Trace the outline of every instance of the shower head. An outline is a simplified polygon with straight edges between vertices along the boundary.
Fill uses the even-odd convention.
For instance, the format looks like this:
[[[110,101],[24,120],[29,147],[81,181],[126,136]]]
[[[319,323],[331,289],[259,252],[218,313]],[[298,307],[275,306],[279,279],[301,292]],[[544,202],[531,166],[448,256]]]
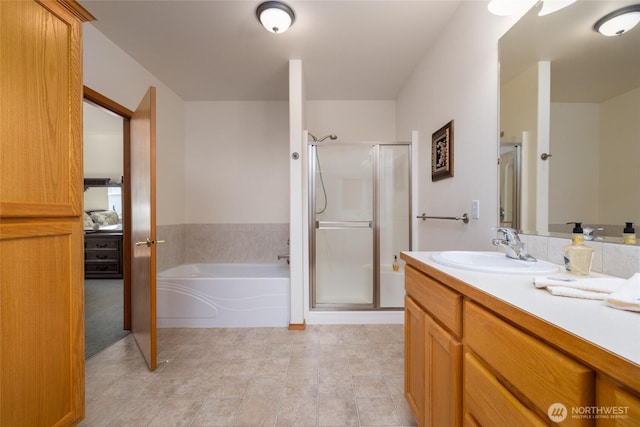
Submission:
[[[333,134],[324,136],[325,137],[317,138],[312,134],[310,133],[307,134],[312,138],[314,142],[321,142],[327,139],[328,138],[332,140],[336,140],[337,138],[337,136]]]

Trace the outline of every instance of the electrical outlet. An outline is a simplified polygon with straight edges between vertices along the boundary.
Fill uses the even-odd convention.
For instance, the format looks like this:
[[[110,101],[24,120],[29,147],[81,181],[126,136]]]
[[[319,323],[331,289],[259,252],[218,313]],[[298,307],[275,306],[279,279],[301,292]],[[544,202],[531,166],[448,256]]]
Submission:
[[[480,218],[479,205],[479,200],[472,200],[471,214],[471,218],[474,219],[478,219]]]

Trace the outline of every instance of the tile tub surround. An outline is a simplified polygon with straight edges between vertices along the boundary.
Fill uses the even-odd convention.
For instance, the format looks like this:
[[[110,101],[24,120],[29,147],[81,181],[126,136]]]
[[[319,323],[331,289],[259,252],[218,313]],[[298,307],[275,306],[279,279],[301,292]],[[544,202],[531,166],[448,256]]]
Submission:
[[[595,248],[592,266],[592,271],[618,277],[627,278],[631,277],[635,272],[640,272],[640,246],[596,241],[586,241],[585,245]],[[550,237],[534,235],[520,234],[521,239],[525,244],[525,249],[536,258],[563,265],[563,247],[571,244],[571,238]]]
[[[157,226],[156,231],[157,238],[165,241],[167,243],[157,246],[157,270],[162,271],[185,263],[185,227],[182,223],[175,225],[165,225]]]
[[[289,223],[283,224],[185,224],[184,236],[186,244],[185,249],[185,263],[194,263],[209,262],[216,263],[264,263],[277,262],[277,255],[290,253],[287,243],[289,236]]]
[[[148,371],[133,339],[129,336],[88,360],[86,370],[86,417],[80,426],[286,426],[416,426],[404,397],[404,338],[402,325],[309,325],[305,331],[290,331],[285,328],[169,329],[158,330],[158,369],[153,373]]]
[[[162,271],[175,266],[187,263],[269,263],[278,262],[277,256],[290,253],[287,243],[289,236],[289,223],[282,224],[186,224],[164,225],[157,227],[157,235],[159,239],[167,240],[165,244],[158,246],[158,271]]]

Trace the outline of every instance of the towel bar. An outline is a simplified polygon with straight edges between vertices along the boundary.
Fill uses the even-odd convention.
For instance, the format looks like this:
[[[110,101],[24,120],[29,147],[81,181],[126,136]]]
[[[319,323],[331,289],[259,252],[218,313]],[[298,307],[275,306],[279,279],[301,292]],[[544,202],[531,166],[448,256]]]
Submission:
[[[427,216],[424,212],[423,214],[416,217],[416,218],[424,220],[428,219],[432,219],[453,220],[461,220],[465,224],[469,223],[469,218],[466,212],[460,217],[455,217],[433,216]]]

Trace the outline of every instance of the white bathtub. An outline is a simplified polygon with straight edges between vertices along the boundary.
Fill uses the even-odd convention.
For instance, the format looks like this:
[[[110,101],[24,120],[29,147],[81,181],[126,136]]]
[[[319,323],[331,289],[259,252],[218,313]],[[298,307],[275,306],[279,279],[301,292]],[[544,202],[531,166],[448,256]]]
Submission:
[[[161,328],[182,327],[272,327],[289,326],[290,286],[289,269],[287,264],[185,264],[160,272],[157,278],[157,326]]]

